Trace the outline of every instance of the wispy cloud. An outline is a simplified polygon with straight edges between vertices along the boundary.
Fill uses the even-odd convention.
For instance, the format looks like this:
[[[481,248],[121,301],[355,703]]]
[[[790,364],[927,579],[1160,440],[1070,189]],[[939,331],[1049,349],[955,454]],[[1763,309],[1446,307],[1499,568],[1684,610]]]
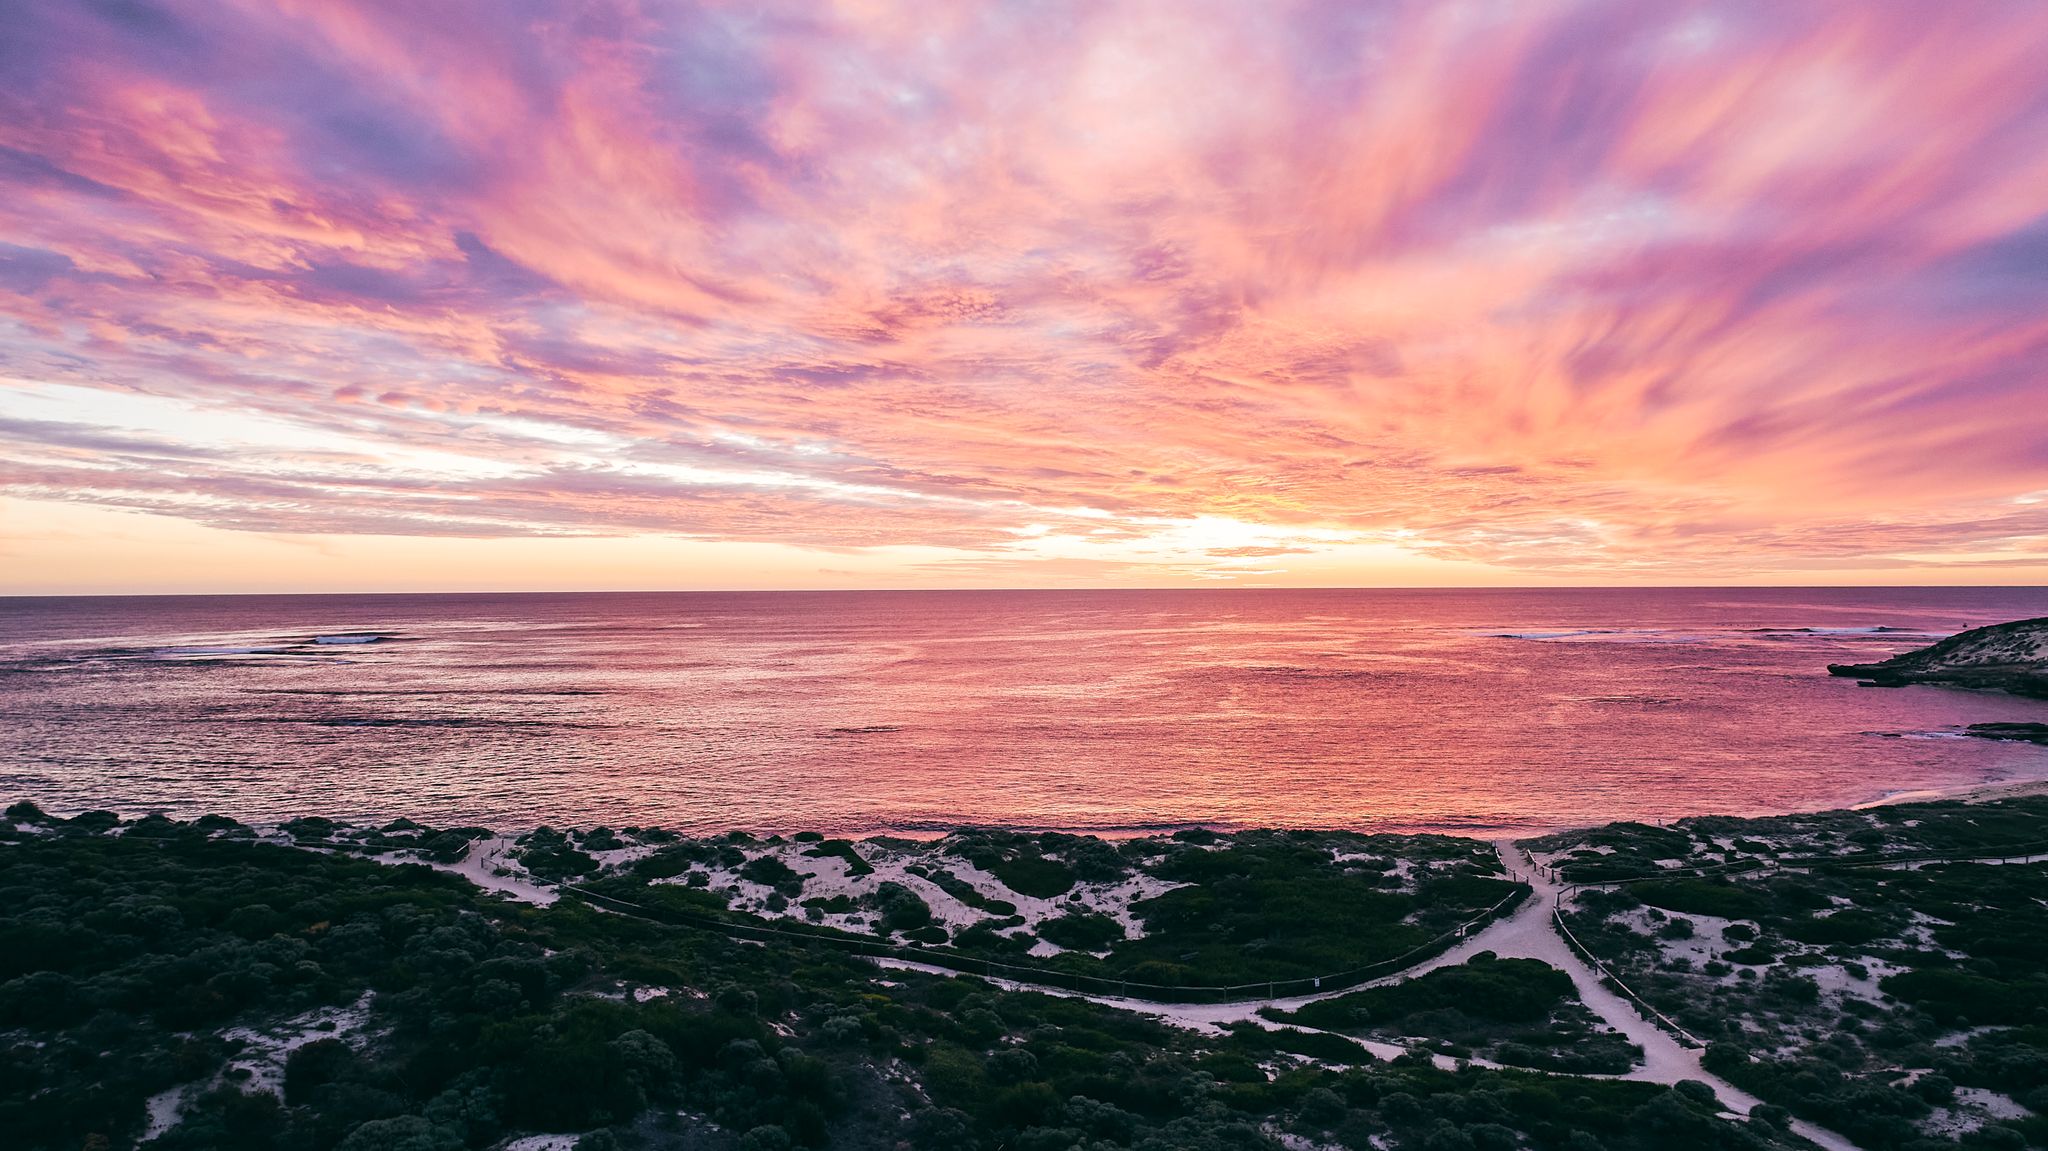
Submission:
[[[146,2],[26,5],[0,42],[0,491],[145,510],[249,532],[486,536],[652,533],[833,548],[932,546],[966,567],[1270,577],[1299,555],[1368,546],[1525,572],[1619,578],[2039,563],[2048,517],[2026,498],[2048,474],[2048,14],[2038,4],[1132,3],[1030,5]]]

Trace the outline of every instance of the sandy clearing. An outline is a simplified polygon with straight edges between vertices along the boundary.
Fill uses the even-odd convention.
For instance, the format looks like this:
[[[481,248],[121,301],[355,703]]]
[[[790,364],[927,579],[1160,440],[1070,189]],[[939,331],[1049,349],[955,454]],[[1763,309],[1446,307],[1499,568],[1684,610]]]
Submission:
[[[149,1098],[145,1103],[148,1121],[145,1131],[138,1139],[138,1143],[145,1143],[155,1139],[167,1132],[181,1120],[183,1107],[188,1098],[198,1090],[198,1084],[183,1084],[159,1093]]]
[[[1282,1131],[1270,1124],[1262,1130],[1286,1151],[1344,1151],[1340,1145],[1322,1143],[1303,1136]]]
[[[531,876],[509,853],[515,843],[511,837],[495,836],[474,841],[463,858],[453,863],[426,858],[408,850],[361,856],[371,861],[388,865],[419,864],[463,877],[479,888],[538,906],[548,906],[558,900],[559,894],[553,886]],[[328,854],[328,849],[309,847],[287,840],[287,845]]]
[[[581,1134],[537,1134],[520,1137],[501,1144],[495,1151],[573,1151],[576,1144],[581,1138]]]
[[[2032,1113],[2001,1093],[1974,1087],[1957,1087],[1952,1102],[1939,1107],[1921,1123],[1921,1129],[1935,1136],[1957,1137],[1979,1129],[1991,1121],[2023,1119]]]
[[[515,843],[511,837],[494,836],[475,842],[462,860],[450,865],[421,859],[436,868],[464,876],[481,888],[510,896],[517,900],[541,906],[551,905],[560,897],[553,887],[533,878],[508,853]]]
[[[1867,972],[1866,978],[1857,978],[1841,964],[1832,964],[1803,968],[1802,972],[1817,983],[1825,993],[1832,993],[1839,997],[1852,997],[1873,1003],[1880,1003],[1886,998],[1877,984],[1881,979],[1900,970],[1879,959],[1866,957],[1857,961]]]
[[[592,850],[582,849],[602,867],[609,869],[619,869],[652,855],[658,850],[658,845],[648,844],[633,844],[625,847],[602,850]]]
[[[1649,914],[1651,909],[1646,906],[1630,910],[1617,917],[1638,932],[1652,936],[1664,955],[1671,959],[1682,959],[1690,963],[1696,971],[1733,946],[1726,940],[1725,931],[1736,921],[1719,917],[1693,913],[1667,913],[1662,920],[1653,920]],[[1682,919],[1692,925],[1693,935],[1685,938],[1665,938],[1658,933],[1668,924]],[[1723,983],[1733,983],[1735,978],[1733,971],[1718,980]],[[1565,897],[1566,909],[1572,908],[1574,892]]]
[[[367,991],[346,1008],[326,1007],[318,1008],[265,1028],[233,1027],[219,1033],[223,1040],[243,1042],[246,1046],[225,1065],[224,1073],[240,1069],[248,1073],[240,1089],[268,1092],[282,1097],[285,1061],[294,1050],[321,1039],[333,1038],[348,1041],[367,1023],[374,992]]]
[[[911,868],[947,872],[989,900],[1010,903],[1023,923],[1002,933],[1035,932],[1047,921],[1072,913],[1097,913],[1116,920],[1129,938],[1141,938],[1145,930],[1133,909],[1138,903],[1186,885],[1138,872],[1113,883],[1079,883],[1069,892],[1053,898],[1031,897],[1011,890],[993,876],[959,857],[934,855],[925,849],[899,850],[864,841],[854,847],[871,871],[855,877],[843,857],[808,855],[809,843],[789,843],[748,851],[748,858],[772,857],[804,877],[803,893],[780,910],[767,906],[773,890],[740,877],[736,868],[715,865],[704,867],[712,888],[736,892],[731,907],[768,919],[798,919],[864,934],[873,914],[866,909],[815,914],[803,903],[843,896],[859,904],[875,893],[883,883],[894,882],[916,893],[932,911],[933,922],[951,932],[1007,917],[974,907]],[[1031,954],[1042,957],[1061,953],[1058,946],[1040,940]],[[688,880],[679,876],[653,882],[682,883]]]

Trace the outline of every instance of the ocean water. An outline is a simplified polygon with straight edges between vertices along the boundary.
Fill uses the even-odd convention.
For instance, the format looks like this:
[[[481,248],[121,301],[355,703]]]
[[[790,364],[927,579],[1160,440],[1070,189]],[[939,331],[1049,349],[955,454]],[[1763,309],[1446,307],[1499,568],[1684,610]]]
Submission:
[[[1854,804],[1894,793],[2048,776],[2048,749],[1958,737],[1972,721],[2048,720],[2048,703],[1934,688],[1872,689],[1826,675],[1826,663],[1879,658],[1972,625],[2048,613],[2044,589],[1504,590],[1500,591],[1137,591],[200,597],[0,599],[0,796],[30,798],[52,810],[220,812],[255,821],[310,813],[496,826],[657,824],[683,830],[911,832],[968,824],[1120,831],[1197,824],[1497,833],[1698,813],[1753,814]]]

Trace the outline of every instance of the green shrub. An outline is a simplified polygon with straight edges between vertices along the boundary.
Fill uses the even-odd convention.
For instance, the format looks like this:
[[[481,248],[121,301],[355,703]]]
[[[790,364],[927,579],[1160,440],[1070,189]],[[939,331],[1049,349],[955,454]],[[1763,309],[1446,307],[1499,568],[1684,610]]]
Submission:
[[[1022,856],[1015,858],[992,860],[983,867],[1011,890],[1023,895],[1040,898],[1055,898],[1070,891],[1077,880],[1073,871],[1057,860],[1039,856]]]
[[[739,870],[738,874],[743,878],[775,889],[785,895],[793,897],[800,893],[804,885],[805,877],[772,855],[761,855],[748,860]]]
[[[843,839],[822,840],[805,852],[806,856],[818,858],[838,858],[845,861],[849,877],[862,877],[873,873],[874,868],[860,856],[851,842]]]
[[[1097,914],[1071,912],[1045,921],[1038,926],[1038,935],[1063,948],[1080,951],[1097,952],[1104,950],[1113,942],[1123,940],[1126,936],[1123,926],[1110,916]]]
[[[1666,910],[1731,919],[1753,918],[1769,908],[1769,900],[1751,888],[1725,880],[1707,879],[1669,879],[1632,884],[1629,891],[1643,903]]]
[[[894,932],[921,928],[931,923],[932,914],[928,904],[907,886],[890,881],[884,881],[863,902],[878,912],[880,925],[887,931]]]

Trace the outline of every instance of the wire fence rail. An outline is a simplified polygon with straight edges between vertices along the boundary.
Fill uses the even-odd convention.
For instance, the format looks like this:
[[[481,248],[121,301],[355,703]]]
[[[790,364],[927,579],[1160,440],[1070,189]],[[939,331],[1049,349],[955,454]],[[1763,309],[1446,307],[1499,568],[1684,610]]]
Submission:
[[[1516,890],[1461,924],[1397,956],[1328,975],[1279,979],[1229,985],[1168,985],[1087,974],[1038,965],[1014,964],[949,950],[896,944],[846,934],[772,927],[637,903],[565,882],[557,887],[600,908],[663,924],[706,929],[743,939],[789,941],[829,946],[872,958],[886,958],[1018,983],[1147,1002],[1170,1003],[1205,1003],[1254,1002],[1347,989],[1403,970],[1432,958],[1528,898],[1533,891],[1519,882]]]
[[[1635,1005],[1644,1018],[1661,1027],[1670,1033],[1684,1045],[1695,1048],[1704,1048],[1707,1044],[1640,996],[1606,966],[1604,962],[1580,941],[1565,922],[1561,906],[1554,906],[1552,914],[1554,925],[1564,939],[1599,975],[1604,983]]]

